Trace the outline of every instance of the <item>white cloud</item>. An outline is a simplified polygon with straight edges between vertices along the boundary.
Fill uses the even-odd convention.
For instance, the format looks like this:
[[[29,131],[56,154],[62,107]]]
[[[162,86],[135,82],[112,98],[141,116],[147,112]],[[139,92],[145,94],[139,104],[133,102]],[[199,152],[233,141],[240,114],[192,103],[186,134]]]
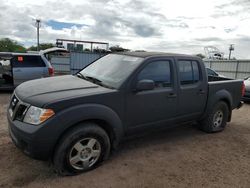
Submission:
[[[34,25],[34,21],[31,17],[41,18],[43,26],[41,29],[41,42],[55,42],[55,38],[63,38],[102,41],[110,42],[111,45],[118,44],[130,49],[138,49],[187,53],[203,53],[204,46],[209,45],[214,45],[227,53],[229,44],[235,44],[235,50],[234,55],[239,58],[250,58],[249,52],[250,42],[250,0],[191,0],[187,1],[179,0],[112,0],[108,1],[104,0],[76,0],[72,1],[68,0],[59,1],[25,0],[21,1],[15,0],[9,0],[0,4],[0,37],[9,37],[17,40],[25,44],[35,43],[36,39],[36,31]],[[47,20],[54,20],[89,25],[89,27],[75,27],[56,30],[44,24]]]

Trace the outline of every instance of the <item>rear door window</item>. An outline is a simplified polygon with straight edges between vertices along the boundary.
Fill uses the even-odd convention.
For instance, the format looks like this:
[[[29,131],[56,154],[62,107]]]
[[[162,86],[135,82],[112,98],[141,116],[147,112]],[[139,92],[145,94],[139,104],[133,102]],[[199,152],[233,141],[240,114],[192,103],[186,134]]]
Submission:
[[[194,84],[195,83],[199,81],[200,79],[200,73],[197,61],[192,61],[192,65],[193,79]]]
[[[46,66],[44,62],[41,57],[42,56],[34,56],[30,55],[32,56],[22,55],[16,55],[18,56],[14,56],[13,60],[12,58],[12,63],[13,67],[44,67]]]
[[[181,85],[192,84],[198,82],[200,79],[200,73],[199,69],[198,64],[196,61],[186,60],[181,60],[179,61],[178,62],[179,69],[180,81]]]

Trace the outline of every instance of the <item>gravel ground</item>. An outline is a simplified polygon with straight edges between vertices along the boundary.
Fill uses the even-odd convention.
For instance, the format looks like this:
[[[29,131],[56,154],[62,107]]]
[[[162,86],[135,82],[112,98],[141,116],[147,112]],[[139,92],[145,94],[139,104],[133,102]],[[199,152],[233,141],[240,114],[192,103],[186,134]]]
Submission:
[[[23,154],[14,146],[9,137],[7,130],[6,109],[10,97],[10,93],[0,93],[0,187],[58,187],[62,188],[75,187],[109,187],[179,187],[250,187],[250,105],[246,104],[239,110],[234,110],[232,121],[223,133],[211,134],[206,134],[196,129],[189,125],[178,127],[165,131],[145,135],[135,139],[131,139],[122,144],[120,150],[113,154],[109,160],[105,162],[98,168],[90,172],[80,175],[72,177],[60,177],[53,173],[53,169],[48,162],[42,162],[31,159]]]

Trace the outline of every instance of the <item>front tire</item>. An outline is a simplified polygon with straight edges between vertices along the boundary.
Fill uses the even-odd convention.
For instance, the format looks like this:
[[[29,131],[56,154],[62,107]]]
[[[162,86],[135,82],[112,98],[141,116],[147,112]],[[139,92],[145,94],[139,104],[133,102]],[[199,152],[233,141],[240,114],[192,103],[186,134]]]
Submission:
[[[212,133],[219,132],[224,130],[229,116],[229,111],[228,106],[225,102],[221,101],[215,105],[215,107],[208,113],[207,117],[200,122],[200,126],[199,126],[201,130],[208,133]]]
[[[107,159],[110,153],[111,143],[110,145],[110,140],[108,135],[101,127],[94,123],[83,123],[74,128],[64,135],[56,149],[53,158],[53,162],[55,170],[59,175],[74,175],[91,170],[99,165],[103,160]]]

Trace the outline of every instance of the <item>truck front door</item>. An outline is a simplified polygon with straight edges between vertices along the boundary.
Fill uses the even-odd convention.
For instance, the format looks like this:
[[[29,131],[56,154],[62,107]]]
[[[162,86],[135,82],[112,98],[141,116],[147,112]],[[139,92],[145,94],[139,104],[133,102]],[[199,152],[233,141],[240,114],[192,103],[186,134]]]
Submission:
[[[178,100],[176,91],[176,87],[174,69],[173,59],[161,59],[147,62],[142,65],[141,69],[133,82],[134,84],[141,80],[153,80],[155,83],[155,87],[153,90],[139,91],[132,91],[128,93],[126,101],[126,124],[131,128],[139,127],[148,125],[152,123],[164,122],[170,118],[173,118],[176,114]]]

